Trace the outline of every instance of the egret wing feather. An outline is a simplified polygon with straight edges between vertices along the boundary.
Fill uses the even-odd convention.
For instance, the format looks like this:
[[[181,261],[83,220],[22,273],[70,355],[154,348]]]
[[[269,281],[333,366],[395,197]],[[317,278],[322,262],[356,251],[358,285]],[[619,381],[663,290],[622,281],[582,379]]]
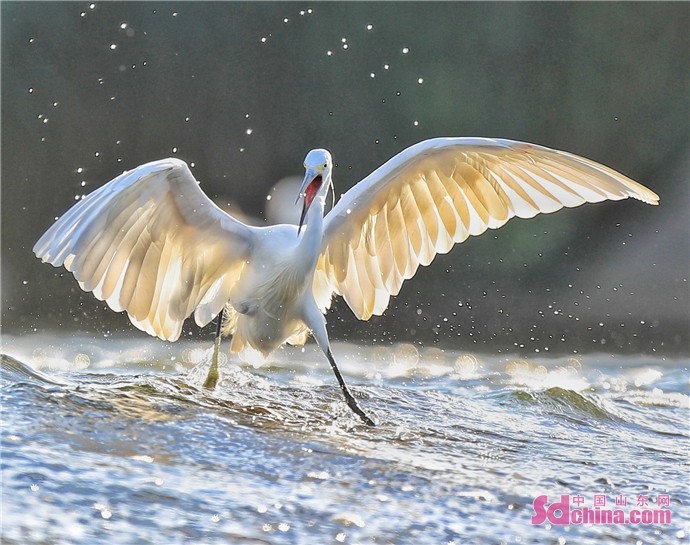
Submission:
[[[63,265],[74,275],[82,289],[92,292],[116,311],[125,310],[135,326],[164,340],[176,340],[180,335],[183,321],[194,312],[197,324],[204,326],[223,308],[249,257],[254,239],[253,228],[233,218],[218,208],[200,189],[199,184],[183,161],[171,158],[145,164],[122,174],[81,200],[56,221],[33,247],[38,258],[57,267]]]
[[[334,294],[342,295],[355,314],[361,319],[385,312],[391,296],[398,293],[404,280],[412,277],[420,265],[428,265],[438,253],[444,253],[467,238],[501,226],[514,217],[526,218],[589,202],[635,198],[650,204],[658,204],[658,196],[649,189],[608,167],[576,155],[536,145],[501,139],[467,138],[437,138],[416,144],[394,157],[346,192],[325,218],[323,242],[314,277],[313,290],[317,304],[325,312]],[[377,252],[372,254],[370,240],[375,241]]]

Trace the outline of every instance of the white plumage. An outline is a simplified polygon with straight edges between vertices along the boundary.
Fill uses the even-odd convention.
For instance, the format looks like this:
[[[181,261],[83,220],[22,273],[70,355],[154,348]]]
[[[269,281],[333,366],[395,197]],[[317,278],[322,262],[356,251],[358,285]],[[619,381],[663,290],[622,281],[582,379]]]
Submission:
[[[659,203],[657,194],[606,166],[572,154],[510,140],[474,138],[438,138],[421,142],[399,153],[343,195],[324,219],[324,202],[331,183],[332,158],[326,150],[312,150],[305,160],[306,174],[302,188],[304,228],[293,226],[249,227],[220,210],[202,191],[184,161],[168,159],[148,163],[120,175],[73,206],[37,242],[33,251],[45,262],[68,268],[85,291],[90,291],[116,311],[126,311],[134,326],[170,342],[179,338],[184,320],[193,313],[198,326],[206,325],[228,304],[227,332],[233,334],[232,351],[237,351],[249,345],[267,354],[285,342],[303,343],[310,331],[329,358],[350,406],[366,419],[347,392],[330,353],[323,314],[335,293],[342,296],[358,318],[363,319],[385,312],[391,295],[397,295],[404,280],[412,277],[420,265],[428,265],[438,253],[447,253],[456,242],[501,226],[514,216],[525,218],[591,202],[632,197],[653,205]]]
[[[513,217],[530,218],[539,213],[550,213],[565,207],[575,207],[584,203],[633,197],[650,204],[658,204],[658,196],[647,188],[605,166],[572,154],[535,145],[507,140],[475,138],[437,138],[419,143],[398,154],[348,191],[326,217],[323,243],[315,276],[314,291],[322,310],[328,307],[333,293],[343,296],[355,314],[366,321],[372,314],[382,315],[388,305],[390,295],[397,295],[404,280],[412,277],[420,264],[428,265],[438,253],[448,253],[454,244],[492,228],[500,227]]]

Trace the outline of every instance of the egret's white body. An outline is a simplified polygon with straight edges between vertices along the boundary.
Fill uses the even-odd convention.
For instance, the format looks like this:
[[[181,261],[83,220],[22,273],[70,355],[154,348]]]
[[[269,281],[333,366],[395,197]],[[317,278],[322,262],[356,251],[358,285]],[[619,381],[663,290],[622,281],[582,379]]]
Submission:
[[[438,253],[448,252],[454,244],[506,223],[511,217],[528,217],[590,202],[633,197],[657,205],[657,194],[610,168],[578,156],[531,144],[506,140],[475,138],[438,138],[421,142],[401,152],[344,194],[324,218],[325,200],[331,184],[332,160],[327,150],[312,150],[305,159],[305,178],[298,198],[304,199],[301,226],[285,225],[252,228],[221,211],[202,191],[184,161],[169,159],[152,162],[120,175],[73,206],[38,241],[33,250],[43,261],[70,269],[81,286],[117,311],[126,311],[135,326],[162,339],[174,341],[180,336],[183,321],[193,313],[198,326],[206,325],[225,308],[227,312],[225,332],[233,335],[231,350],[237,352],[249,345],[267,355],[285,342],[302,345],[310,332],[329,359],[350,407],[370,423],[347,390],[330,351],[324,316],[334,294],[342,295],[357,317],[367,319],[386,310],[391,295],[397,295],[404,280],[413,276],[420,265],[428,265]]]
[[[276,225],[259,231],[254,252],[235,288],[231,292],[228,304],[230,315],[226,329],[234,333],[231,351],[240,351],[247,345],[267,355],[288,340],[295,344],[301,344],[307,339],[307,315],[320,314],[309,288],[312,281],[316,258],[310,247],[316,244],[315,237],[298,237],[296,225]]]

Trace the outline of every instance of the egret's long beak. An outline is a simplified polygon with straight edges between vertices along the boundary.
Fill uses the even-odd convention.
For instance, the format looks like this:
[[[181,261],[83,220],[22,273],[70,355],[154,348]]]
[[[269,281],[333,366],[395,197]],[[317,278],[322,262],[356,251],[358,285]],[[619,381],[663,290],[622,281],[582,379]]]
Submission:
[[[314,198],[322,184],[323,181],[322,174],[311,168],[306,171],[305,176],[295,203],[296,205],[300,198],[304,198],[303,207],[297,233],[299,234],[308,210],[313,202]]]

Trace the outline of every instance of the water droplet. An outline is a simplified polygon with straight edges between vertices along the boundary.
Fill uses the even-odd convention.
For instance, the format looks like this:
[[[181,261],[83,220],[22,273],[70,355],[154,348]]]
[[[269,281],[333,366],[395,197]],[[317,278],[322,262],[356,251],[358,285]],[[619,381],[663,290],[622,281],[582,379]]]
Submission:
[[[416,119],[413,123],[414,126],[418,126],[419,124],[419,123]]]
[[[89,3],[89,9],[93,10],[94,8],[95,10],[96,5],[95,7],[95,3],[91,3],[90,5]]]
[[[308,10],[307,8],[307,13],[310,14],[314,13],[313,12],[313,11],[310,7]]]
[[[270,201],[272,197],[271,195],[267,195],[266,198],[267,201]]]
[[[283,20],[284,23],[288,23],[289,21],[289,20],[286,16]]]
[[[34,92],[34,90],[31,86],[29,89],[28,87],[28,93],[30,94]]]
[[[195,167],[195,163],[193,162],[191,162],[190,165],[191,168],[194,168]]]
[[[343,37],[341,40],[342,43],[346,43],[347,42],[347,38]]]
[[[383,70],[388,70],[390,68],[389,64],[384,64],[383,68],[385,69]]]
[[[52,107],[56,107],[58,106],[58,102],[56,101],[54,101],[52,105],[54,106]]]
[[[346,43],[344,43],[342,47],[344,49],[348,49],[348,44]]]
[[[190,118],[189,116],[186,116],[184,119],[185,122],[189,122]]]
[[[179,12],[173,12],[172,15],[173,17],[177,17],[178,13]]]
[[[80,187],[85,187],[86,183],[85,179],[84,181],[83,179],[80,184],[82,186]]]
[[[420,77],[421,78],[418,78],[417,82],[418,84],[422,84],[424,80],[424,79]]]
[[[177,147],[173,147],[172,149],[172,153],[177,153],[178,149]]]
[[[110,45],[110,49],[113,50],[115,50],[117,47],[117,45],[113,43],[113,44]]]
[[[245,130],[247,135],[251,135],[253,131],[253,129],[249,128]]]
[[[367,24],[366,26],[366,30],[369,31],[371,31],[373,29],[373,25],[371,24]]]
[[[90,359],[88,355],[83,353],[80,353],[76,355],[74,360],[75,364],[81,368],[85,368],[89,366],[90,364]]]
[[[370,73],[370,78],[375,78],[375,73],[373,72]]]
[[[127,28],[128,24],[125,22],[124,22],[120,24],[120,29],[124,30],[125,29]]]
[[[27,282],[29,281],[26,280],[22,281],[23,286],[24,285],[26,285],[29,283]]]
[[[98,151],[95,152],[95,157],[99,157],[100,156],[100,152]]]
[[[261,37],[260,41],[263,43],[265,43],[267,40],[267,38],[265,37]]]
[[[402,54],[408,54],[410,50],[409,49],[408,47],[403,47],[401,51],[402,51]]]
[[[331,56],[332,55],[332,51],[330,50],[329,50],[326,52],[327,56]]]
[[[84,167],[78,167],[76,171],[78,173],[82,173],[84,169],[82,168]]]
[[[48,122],[48,118],[47,117],[43,119],[43,122],[44,124]]]

